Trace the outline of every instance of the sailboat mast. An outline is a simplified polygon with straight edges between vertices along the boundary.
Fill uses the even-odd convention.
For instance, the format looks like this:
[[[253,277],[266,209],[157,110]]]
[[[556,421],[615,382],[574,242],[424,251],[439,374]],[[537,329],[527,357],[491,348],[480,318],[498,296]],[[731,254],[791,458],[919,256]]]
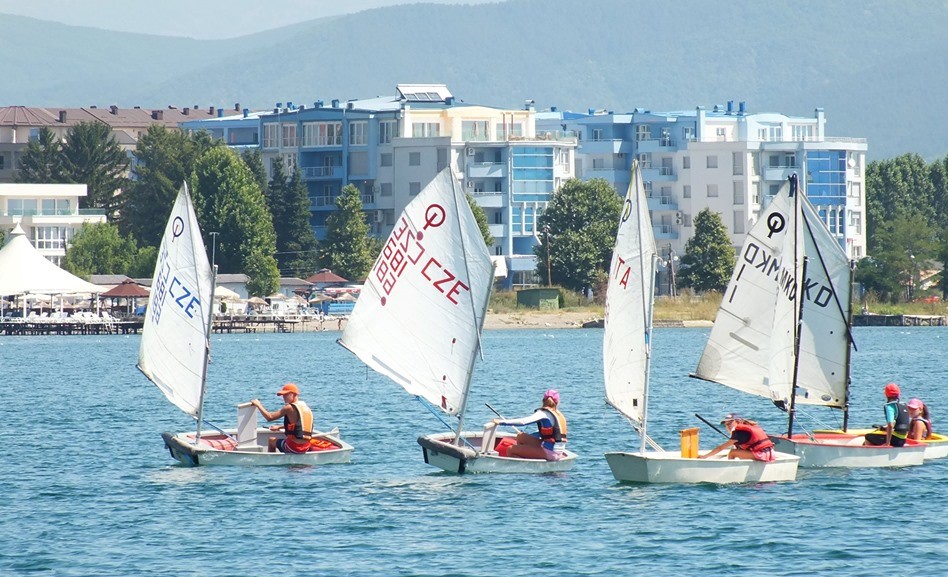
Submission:
[[[643,411],[641,431],[641,439],[640,452],[644,454],[646,449],[646,443],[648,439],[647,432],[649,387],[650,373],[651,347],[651,337],[654,306],[652,305],[654,297],[654,286],[650,295],[644,295],[643,301],[644,315],[646,322],[644,335],[645,347],[645,364],[644,371],[645,375],[643,393]],[[647,278],[651,279],[655,279],[657,260],[657,255],[653,254],[650,260],[649,273],[649,277],[644,276],[645,270],[644,261],[642,264],[642,269],[643,279]],[[643,287],[649,287],[653,284],[643,282]]]
[[[460,443],[463,426],[464,414],[469,396],[470,385],[473,375],[473,370],[477,355],[472,355],[467,370],[458,412],[458,428],[455,439],[455,444]],[[467,279],[471,279],[467,250],[464,243],[464,230],[461,219],[461,209],[458,198],[457,181],[452,178],[452,188],[460,242],[464,258],[465,274]],[[486,314],[486,310],[489,304],[489,297],[492,287],[492,282],[488,289],[488,298],[485,299],[476,331],[477,347],[478,354],[482,355],[481,334]],[[473,319],[477,320],[477,310],[474,300],[474,292],[471,290],[471,306]],[[491,277],[493,280],[493,267]]]
[[[850,260],[849,295],[849,306],[846,317],[847,319],[847,331],[846,336],[848,341],[846,350],[845,361],[845,373],[844,377],[845,387],[845,391],[843,411],[843,431],[846,432],[848,425],[849,393],[851,382],[851,356],[853,339],[851,330],[852,324],[852,310],[855,262],[854,260]]]
[[[792,439],[795,411],[797,386],[799,367],[799,354],[804,312],[803,297],[801,289],[802,283],[806,276],[808,260],[804,255],[799,277],[794,279],[795,287],[795,295],[797,310],[797,321],[795,325],[793,349],[793,364],[790,394],[790,405],[788,411],[788,422],[787,437]],[[790,178],[791,193],[793,197],[793,209],[794,213],[793,220],[793,262],[795,275],[800,253],[799,247],[802,240],[799,236],[801,216],[800,190],[798,184],[797,174],[793,174]]]
[[[216,279],[218,268],[216,264],[212,264],[211,288],[205,334],[204,353],[204,358],[202,370],[201,385],[198,408],[196,433],[195,436],[195,446],[200,442],[201,431],[201,427],[203,420],[203,412],[206,389],[207,373],[210,351],[210,338],[212,330],[214,297],[216,286]],[[216,259],[216,235],[219,233],[211,233],[213,239],[212,244],[212,262]]]

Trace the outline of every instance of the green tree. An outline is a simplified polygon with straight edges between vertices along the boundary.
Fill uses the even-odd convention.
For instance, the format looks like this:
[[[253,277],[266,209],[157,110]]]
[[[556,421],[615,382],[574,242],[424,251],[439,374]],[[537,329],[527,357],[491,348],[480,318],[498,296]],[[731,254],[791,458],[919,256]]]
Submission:
[[[216,250],[216,259],[221,273],[245,273],[248,277],[248,291],[254,296],[264,296],[276,291],[279,285],[279,272],[275,257],[276,237],[264,197],[251,171],[235,152],[225,147],[215,147],[208,150],[198,159],[191,181],[193,194],[206,243],[210,232],[219,232]]]
[[[915,289],[919,286],[919,275],[920,271],[930,268],[933,259],[937,256],[939,248],[934,230],[922,215],[917,214],[909,216],[899,216],[889,222],[882,223],[876,232],[876,239],[879,248],[873,253],[874,260],[880,262],[880,269],[893,279],[902,287],[901,296],[907,299],[914,298]],[[897,295],[892,293],[889,299],[894,299]]]
[[[111,133],[111,128],[106,124],[99,122],[82,122],[69,129],[63,148],[63,168],[66,180],[73,183],[87,184],[88,195],[80,200],[80,207],[103,208],[111,219],[118,208],[116,193],[123,188],[127,180],[125,176],[129,165],[129,159]]]
[[[557,284],[572,290],[579,291],[598,286],[598,277],[609,268],[622,204],[622,200],[611,185],[603,179],[592,179],[586,182],[576,179],[569,179],[554,193],[549,204],[538,221],[538,229],[542,232],[541,243],[534,246],[534,253],[538,262],[537,274],[546,284]],[[548,254],[549,260],[550,279],[547,275]]]
[[[343,188],[336,202],[337,210],[332,212],[326,219],[327,235],[320,248],[321,262],[337,274],[349,279],[362,279],[366,277],[377,255],[371,252],[371,244],[368,240],[369,229],[358,189],[350,184]]]
[[[78,276],[86,278],[93,274],[129,274],[132,264],[138,253],[138,249],[134,240],[121,235],[117,227],[110,223],[99,223],[91,224],[85,223],[77,232],[66,252],[63,262],[63,268]]]
[[[935,189],[932,183],[929,168],[918,154],[907,154],[893,159],[872,162],[866,168],[866,191],[867,235],[870,253],[874,253],[880,246],[875,232],[883,223],[890,222],[901,216],[909,217],[920,214],[926,222],[933,223],[935,216]]]
[[[166,221],[182,183],[191,175],[198,157],[209,147],[219,146],[217,142],[203,141],[179,131],[172,131],[160,125],[154,125],[139,139],[135,154],[137,161],[133,169],[134,179],[120,195],[121,209],[117,220],[123,234],[130,234],[143,246],[158,246],[164,231]]]
[[[257,148],[245,149],[241,154],[241,158],[251,171],[261,190],[266,191],[268,184],[266,171],[263,163],[261,151]]]
[[[495,241],[489,230],[489,226],[486,214],[470,193],[465,195],[474,216],[485,243],[488,248],[492,247]]]
[[[310,204],[308,190],[299,170],[296,170],[290,180],[285,183],[282,218],[276,224],[278,259],[281,271],[286,275],[305,278],[315,272],[317,265],[317,256],[318,244],[310,220]]]
[[[728,233],[719,213],[713,212],[705,208],[694,217],[694,234],[686,243],[685,254],[681,259],[681,268],[678,273],[677,278],[679,286],[688,286],[699,292],[714,291],[722,291],[726,288],[735,265],[735,251],[730,241]]]
[[[38,138],[30,141],[25,152],[20,158],[17,168],[16,181],[20,183],[64,183],[62,143],[52,130],[45,126],[40,129]]]

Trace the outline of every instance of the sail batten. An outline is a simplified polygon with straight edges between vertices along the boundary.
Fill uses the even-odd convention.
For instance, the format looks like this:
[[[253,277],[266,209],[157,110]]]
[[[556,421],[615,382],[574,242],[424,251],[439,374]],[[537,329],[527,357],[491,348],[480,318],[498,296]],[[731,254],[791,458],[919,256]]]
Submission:
[[[404,210],[371,270],[356,305],[339,342],[369,367],[398,384],[410,394],[420,396],[450,415],[460,415],[470,384],[472,369],[479,346],[479,336],[493,280],[493,264],[470,208],[450,169],[446,169],[418,194]]]
[[[143,327],[138,366],[142,373],[159,388],[169,401],[187,413],[197,418],[200,409],[208,338],[208,316],[210,312],[213,284],[213,275],[187,186],[183,185],[174,204],[161,242]]]

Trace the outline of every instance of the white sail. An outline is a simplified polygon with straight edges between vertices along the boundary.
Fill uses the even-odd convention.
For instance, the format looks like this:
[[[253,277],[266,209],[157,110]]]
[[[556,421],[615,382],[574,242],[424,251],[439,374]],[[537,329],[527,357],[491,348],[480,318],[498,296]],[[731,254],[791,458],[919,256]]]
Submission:
[[[642,424],[645,417],[648,373],[649,338],[651,326],[655,278],[653,265],[656,255],[656,247],[640,170],[636,162],[633,166],[630,184],[624,201],[611,264],[606,298],[603,353],[605,389],[608,403],[630,419]]]
[[[694,376],[723,384],[741,391],[789,403],[794,377],[794,337],[798,317],[797,296],[803,296],[803,321],[797,367],[797,403],[842,407],[845,402],[850,337],[847,326],[851,283],[847,257],[802,193],[795,200],[788,182],[763,211],[747,236],[719,310],[709,339]],[[804,255],[807,259],[806,276],[802,275]]]
[[[212,296],[212,272],[189,193],[185,184],[181,189],[170,214],[160,247],[146,313],[139,355],[138,367],[164,394],[175,406],[197,418],[201,402],[202,388],[208,344],[207,325]]]
[[[371,271],[339,342],[374,370],[396,382],[411,394],[421,396],[448,414],[457,415],[463,411],[493,276],[493,268],[489,253],[467,201],[450,169],[445,169],[408,204]]]

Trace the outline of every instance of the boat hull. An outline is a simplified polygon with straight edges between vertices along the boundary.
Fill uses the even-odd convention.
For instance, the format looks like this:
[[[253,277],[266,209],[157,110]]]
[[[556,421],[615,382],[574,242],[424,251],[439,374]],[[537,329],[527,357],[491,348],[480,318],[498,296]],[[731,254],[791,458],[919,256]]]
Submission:
[[[923,464],[926,449],[923,445],[913,444],[900,447],[863,445],[863,436],[854,434],[816,433],[812,435],[799,434],[790,438],[783,436],[770,436],[777,450],[800,456],[800,467],[805,468],[873,468],[914,466]]]
[[[267,449],[268,439],[272,436],[282,437],[282,433],[273,432],[265,428],[258,428],[256,443],[239,447],[232,441],[236,434],[236,429],[202,436],[200,444],[194,445],[195,432],[179,433],[164,432],[162,436],[166,447],[174,459],[188,466],[283,466],[304,465],[308,466],[349,462],[353,447],[340,439],[336,429],[329,433],[321,433],[315,437],[331,442],[335,448],[308,452],[303,454],[288,454],[277,452],[270,453]]]
[[[918,443],[925,446],[924,460],[930,460],[948,457],[948,436],[937,433],[933,433],[930,438],[918,441]],[[877,429],[848,429],[846,433],[852,435],[864,435]],[[818,430],[813,433],[843,434],[843,430]]]
[[[739,459],[729,459],[725,456],[708,459],[684,458],[679,452],[661,451],[647,451],[643,452],[613,452],[604,454],[616,480],[621,482],[644,483],[710,483],[723,484],[795,481],[797,473],[799,458],[793,455],[777,453],[773,462]]]
[[[479,453],[483,436],[483,432],[461,432],[466,443],[461,446],[454,445],[455,433],[447,433],[427,435],[417,438],[422,448],[425,462],[448,472],[460,474],[469,473],[513,473],[528,474],[565,472],[571,469],[577,457],[575,453],[568,451],[563,459],[556,461],[502,457],[496,454]],[[497,432],[496,438],[513,437],[513,434]]]

